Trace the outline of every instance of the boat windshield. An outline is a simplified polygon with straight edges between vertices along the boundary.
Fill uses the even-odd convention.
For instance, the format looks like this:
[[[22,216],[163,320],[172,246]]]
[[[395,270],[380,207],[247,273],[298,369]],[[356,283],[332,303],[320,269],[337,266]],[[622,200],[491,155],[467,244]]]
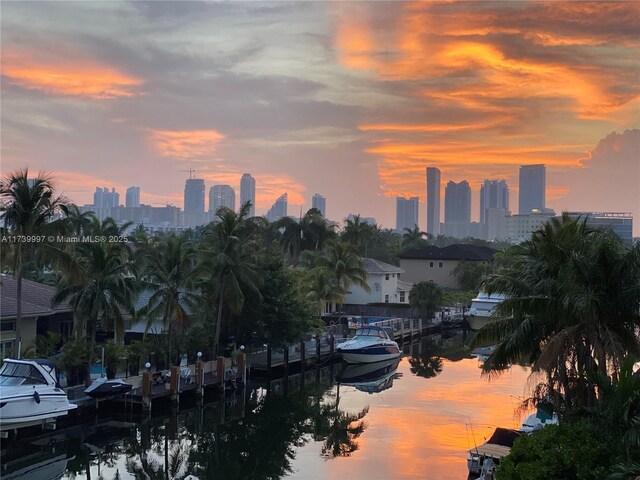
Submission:
[[[34,365],[10,362],[6,362],[0,369],[0,386],[9,386],[28,385],[47,384],[47,382],[42,374],[37,369]]]
[[[387,334],[383,330],[366,328],[357,329],[354,339],[361,337],[376,337],[384,339],[388,338]]]

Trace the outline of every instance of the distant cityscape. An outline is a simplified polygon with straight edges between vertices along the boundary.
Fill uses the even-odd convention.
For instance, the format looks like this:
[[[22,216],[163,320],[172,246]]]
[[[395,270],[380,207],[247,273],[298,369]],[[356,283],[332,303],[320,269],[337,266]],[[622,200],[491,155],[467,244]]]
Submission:
[[[522,165],[519,170],[518,214],[512,214],[509,201],[509,186],[504,179],[485,179],[480,187],[479,222],[471,221],[471,187],[467,180],[456,182],[450,180],[446,183],[444,195],[444,219],[440,221],[441,203],[441,170],[434,167],[426,167],[426,234],[435,237],[442,235],[463,239],[471,237],[491,241],[503,241],[518,243],[529,238],[532,233],[558,214],[554,210],[546,207],[546,168],[544,164]],[[215,221],[217,210],[222,207],[236,210],[249,201],[251,205],[249,216],[255,216],[255,202],[256,180],[250,173],[244,173],[240,180],[240,202],[236,204],[236,191],[230,184],[211,185],[208,196],[208,209],[205,208],[206,188],[204,179],[194,178],[191,171],[190,176],[185,182],[184,193],[184,209],[171,205],[160,207],[140,204],[140,186],[131,186],[126,190],[125,204],[121,206],[119,193],[113,188],[96,187],[93,204],[81,207],[85,211],[93,211],[100,220],[111,216],[118,223],[131,222],[136,225],[143,225],[146,230],[153,233],[184,230]],[[573,216],[587,216],[590,224],[610,227],[629,245],[633,240],[632,233],[633,219],[631,213],[619,212],[592,212],[572,211],[567,213]],[[396,220],[395,231],[401,234],[420,225],[420,203],[418,195],[408,198],[396,196]],[[266,212],[265,218],[272,222],[289,215],[288,192],[283,192]],[[316,192],[311,199],[311,206],[327,218],[327,198]],[[376,224],[375,218],[361,217],[362,222]],[[355,215],[350,213],[346,219],[353,219]]]

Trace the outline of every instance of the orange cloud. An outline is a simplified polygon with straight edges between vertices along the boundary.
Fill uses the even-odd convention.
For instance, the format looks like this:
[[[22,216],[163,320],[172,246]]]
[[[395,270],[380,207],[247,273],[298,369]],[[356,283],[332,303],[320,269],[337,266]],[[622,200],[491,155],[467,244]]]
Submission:
[[[226,137],[216,130],[150,130],[152,144],[161,156],[166,157],[183,160],[198,160],[212,158],[218,143]]]
[[[86,97],[98,100],[105,100],[123,97],[130,97],[141,94],[140,88],[144,83],[142,79],[125,73],[112,66],[99,63],[91,60],[79,61],[61,61],[51,62],[34,60],[16,53],[9,52],[3,55],[2,75],[7,78],[9,83],[31,90],[37,90],[50,94],[57,95]]]

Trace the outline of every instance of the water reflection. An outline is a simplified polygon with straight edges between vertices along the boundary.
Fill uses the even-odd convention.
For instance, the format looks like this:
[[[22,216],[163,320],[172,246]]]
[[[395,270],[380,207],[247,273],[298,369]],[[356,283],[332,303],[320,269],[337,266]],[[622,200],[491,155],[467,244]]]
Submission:
[[[510,395],[522,395],[527,372],[517,367],[495,382],[480,378],[476,360],[469,357],[460,335],[434,335],[406,348],[408,355],[402,359],[370,365],[325,367],[269,382],[258,382],[245,392],[201,404],[195,400],[176,411],[167,406],[166,414],[152,417],[123,410],[107,418],[102,414],[81,425],[73,425],[48,433],[2,445],[0,456],[2,478],[31,480],[78,479],[188,479],[190,474],[198,479],[275,479],[287,477],[309,480],[349,476],[353,479],[466,478],[466,450],[489,435],[497,425],[508,427],[518,425]],[[469,423],[473,424],[473,436],[469,430]]]

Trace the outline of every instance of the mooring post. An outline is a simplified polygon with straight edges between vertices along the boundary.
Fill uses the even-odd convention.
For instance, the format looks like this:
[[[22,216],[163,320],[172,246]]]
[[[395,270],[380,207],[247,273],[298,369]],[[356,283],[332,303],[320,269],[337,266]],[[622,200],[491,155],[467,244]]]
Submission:
[[[218,381],[221,382],[221,386],[224,391],[225,377],[225,358],[223,357],[218,357],[217,359],[216,370],[216,376]]]
[[[143,373],[142,384],[142,401],[143,409],[151,409],[152,380],[152,376],[151,372],[147,371]]]
[[[289,359],[289,346],[287,345],[284,349],[283,355],[284,369],[284,375],[285,379],[288,375]]]
[[[304,372],[304,369],[306,361],[305,357],[306,355],[306,346],[304,338],[303,340],[302,338],[300,346],[301,364],[301,371]]]
[[[317,334],[316,337],[316,364],[320,364],[321,349],[321,345],[320,338],[321,338],[319,334]]]
[[[244,352],[237,355],[236,360],[236,369],[237,367],[236,382],[239,377],[243,383],[246,383],[246,355]]]
[[[268,391],[270,390],[270,386],[272,375],[271,376],[272,360],[272,350],[270,345],[267,345],[266,363],[267,373]]]
[[[171,370],[170,384],[171,400],[175,402],[179,402],[180,386],[180,367],[176,366],[172,366],[170,372]]]

